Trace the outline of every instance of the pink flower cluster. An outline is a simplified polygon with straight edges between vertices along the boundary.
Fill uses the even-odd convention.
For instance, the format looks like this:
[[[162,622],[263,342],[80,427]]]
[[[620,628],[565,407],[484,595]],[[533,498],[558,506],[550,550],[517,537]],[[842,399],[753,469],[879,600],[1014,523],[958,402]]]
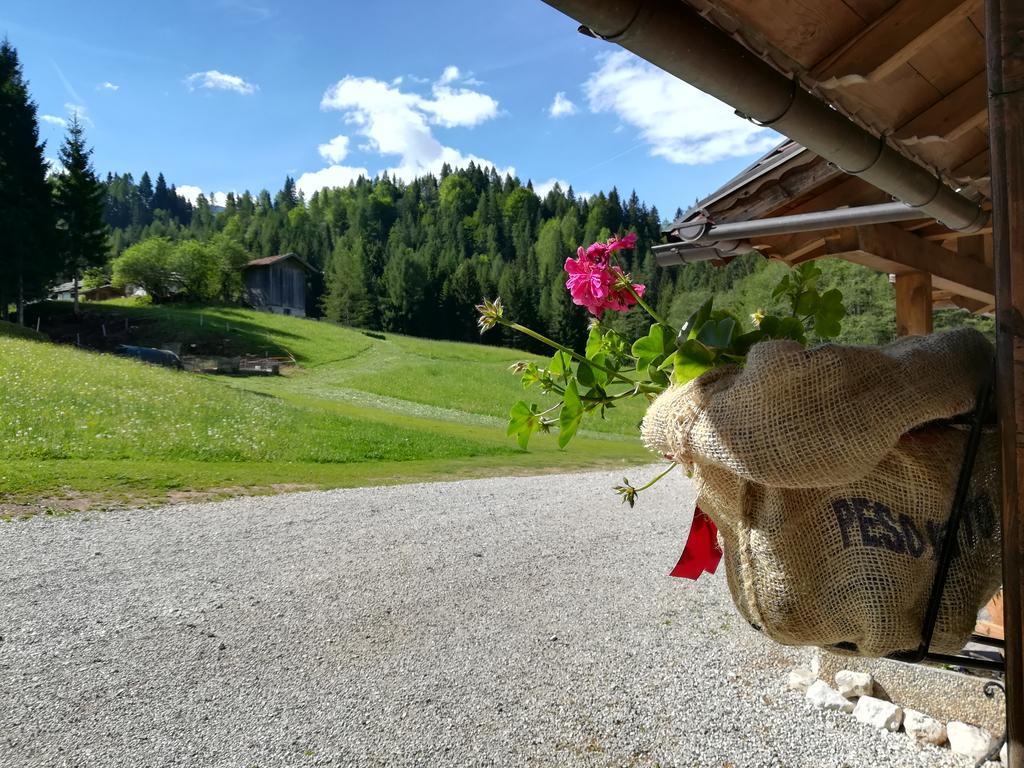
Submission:
[[[585,249],[581,246],[578,250],[576,259],[566,259],[565,270],[569,275],[566,285],[575,304],[586,307],[591,314],[600,317],[606,309],[625,312],[636,303],[636,298],[625,286],[626,277],[619,267],[610,264],[610,255],[618,250],[634,248],[637,237],[633,232],[620,239],[613,237],[606,243],[597,242]],[[637,296],[643,297],[645,286],[641,284],[631,284]]]

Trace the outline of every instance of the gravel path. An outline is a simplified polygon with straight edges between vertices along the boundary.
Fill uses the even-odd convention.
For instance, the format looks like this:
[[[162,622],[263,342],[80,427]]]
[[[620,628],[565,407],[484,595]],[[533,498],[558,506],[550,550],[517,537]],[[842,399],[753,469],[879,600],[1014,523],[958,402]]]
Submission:
[[[521,766],[964,766],[944,751],[919,749],[903,734],[880,735],[847,716],[819,713],[782,686],[787,671],[805,652],[776,646],[742,623],[729,602],[723,574],[694,583],[668,578],[685,536],[693,493],[682,476],[666,479],[630,512],[607,490],[621,475],[598,473],[306,493],[149,510],[0,523],[0,766],[189,766]]]

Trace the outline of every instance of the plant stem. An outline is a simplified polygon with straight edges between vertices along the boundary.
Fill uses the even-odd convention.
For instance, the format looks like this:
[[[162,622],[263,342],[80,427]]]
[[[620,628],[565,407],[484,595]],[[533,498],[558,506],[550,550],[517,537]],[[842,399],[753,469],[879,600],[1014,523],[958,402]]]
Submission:
[[[670,472],[678,465],[674,460],[666,469],[645,485],[634,490],[638,493],[648,489],[658,482]]]
[[[610,262],[618,268],[623,277],[624,285],[626,289],[633,297],[639,305],[658,323],[664,325],[669,324],[655,312],[642,298],[634,289],[627,273],[617,264],[617,260],[613,255]]]
[[[550,339],[535,331],[517,323],[500,319],[497,321],[504,325],[528,336],[570,356],[578,362],[581,362],[603,371],[609,375],[633,385],[636,383],[619,373],[603,366]]]

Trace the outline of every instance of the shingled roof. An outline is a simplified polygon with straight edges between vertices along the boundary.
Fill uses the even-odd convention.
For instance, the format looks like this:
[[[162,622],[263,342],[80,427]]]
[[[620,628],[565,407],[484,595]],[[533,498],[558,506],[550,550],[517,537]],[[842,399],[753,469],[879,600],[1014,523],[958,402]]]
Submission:
[[[244,265],[243,269],[254,267],[269,266],[289,259],[293,259],[309,272],[315,272],[318,270],[309,265],[304,259],[292,252],[255,259]]]

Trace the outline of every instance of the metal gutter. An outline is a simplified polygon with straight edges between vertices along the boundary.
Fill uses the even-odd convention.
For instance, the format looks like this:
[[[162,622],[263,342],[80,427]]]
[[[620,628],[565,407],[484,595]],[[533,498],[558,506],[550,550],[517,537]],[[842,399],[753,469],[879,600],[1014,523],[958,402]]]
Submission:
[[[862,128],[782,74],[680,0],[545,0],[548,4],[583,24],[586,32],[619,45],[735,108],[739,114],[785,135],[834,164],[847,173],[859,177],[955,231],[974,232],[984,227],[989,217],[979,204],[949,188],[942,178],[900,154],[885,141]]]
[[[717,259],[751,251],[752,247],[750,240],[764,237],[931,218],[920,209],[900,203],[874,204],[722,224],[718,225],[703,216],[675,225],[670,233],[677,241],[652,247],[659,266],[665,266]]]

